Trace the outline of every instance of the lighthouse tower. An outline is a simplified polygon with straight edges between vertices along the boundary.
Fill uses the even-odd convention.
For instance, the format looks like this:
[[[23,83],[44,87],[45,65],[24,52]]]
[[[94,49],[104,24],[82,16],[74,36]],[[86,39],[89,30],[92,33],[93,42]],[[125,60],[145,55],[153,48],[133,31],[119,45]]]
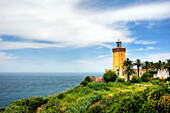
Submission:
[[[123,69],[125,67],[121,67],[123,66],[123,62],[125,61],[125,56],[126,48],[122,48],[121,43],[122,42],[118,40],[117,43],[116,41],[117,47],[116,48],[112,48],[113,56],[113,70],[117,70],[118,71]]]

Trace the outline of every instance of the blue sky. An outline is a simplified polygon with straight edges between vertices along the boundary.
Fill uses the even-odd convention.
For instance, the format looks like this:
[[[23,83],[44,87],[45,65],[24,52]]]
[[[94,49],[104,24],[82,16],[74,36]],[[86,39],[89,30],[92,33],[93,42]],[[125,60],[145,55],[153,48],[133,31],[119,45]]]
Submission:
[[[156,61],[160,60],[164,61],[170,57],[170,6],[170,0],[49,0],[21,0],[23,1],[17,0],[8,1],[0,0],[0,8],[1,6],[0,15],[0,72],[104,72],[104,68],[111,69],[112,67],[112,53],[111,48],[116,47],[115,43],[119,38],[122,42],[123,47],[127,48],[126,57],[132,60],[139,59],[143,61]]]

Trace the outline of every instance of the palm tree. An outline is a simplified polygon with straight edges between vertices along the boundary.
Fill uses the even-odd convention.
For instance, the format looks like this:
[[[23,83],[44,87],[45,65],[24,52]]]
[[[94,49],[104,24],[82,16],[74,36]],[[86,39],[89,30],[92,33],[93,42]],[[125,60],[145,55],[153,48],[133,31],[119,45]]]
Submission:
[[[153,62],[150,62],[150,67],[152,70],[153,72],[155,70],[155,66]]]
[[[149,63],[150,62],[146,61],[145,60],[143,68],[146,69],[146,73],[147,72],[149,67]]]
[[[129,86],[130,75],[135,73],[133,69],[132,70],[132,66],[128,65],[127,67],[126,65],[126,70],[124,71],[127,75],[128,84]]]
[[[158,69],[161,70],[162,68],[162,64],[161,60],[159,60],[158,65]]]
[[[140,66],[142,66],[141,60],[139,59],[137,59],[135,63],[133,64],[137,66],[138,74],[138,78],[139,76],[139,70]]]
[[[128,58],[123,62],[123,66],[121,67],[129,66],[127,65],[133,66],[133,62],[132,64],[133,61],[129,60],[129,58]]]
[[[133,64],[132,62],[134,62],[128,59],[130,58],[127,58],[123,63],[123,67],[126,67],[126,70],[124,72],[127,74],[128,86],[129,84],[130,75],[134,73],[133,68],[132,70]]]
[[[166,59],[167,63],[165,64],[164,69],[168,70],[169,72],[169,78],[170,76],[170,59]]]

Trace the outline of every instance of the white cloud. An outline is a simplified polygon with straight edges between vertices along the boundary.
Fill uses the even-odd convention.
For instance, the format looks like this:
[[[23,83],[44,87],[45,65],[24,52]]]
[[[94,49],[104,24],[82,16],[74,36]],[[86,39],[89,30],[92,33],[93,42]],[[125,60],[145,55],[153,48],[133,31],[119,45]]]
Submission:
[[[63,47],[63,45],[55,44],[49,44],[41,43],[27,42],[0,42],[0,50],[4,50],[19,49],[34,48],[38,48],[36,49],[41,48],[57,47]]]
[[[130,37],[131,33],[126,25],[121,23],[130,21],[147,20],[158,20],[170,17],[170,2],[143,4],[134,5],[123,8],[115,9],[108,9],[104,11],[94,11],[77,7],[77,4],[81,1],[79,0],[35,0],[11,0],[13,1],[5,0],[0,0],[0,8],[1,6],[0,15],[0,35],[11,35],[18,36],[22,38],[34,40],[40,40],[56,42],[58,45],[54,47],[83,47],[99,45],[110,47],[105,43],[117,41],[117,38],[125,42],[132,42],[136,39]],[[35,48],[40,44],[40,48],[44,48],[54,46],[54,44],[46,44],[37,43],[33,44]],[[9,44],[4,48],[12,48]],[[33,48],[28,45],[27,45],[28,48]],[[112,24],[112,26],[109,25]]]
[[[156,41],[152,41],[140,40],[141,41],[136,41],[135,44],[141,44],[145,45],[152,44],[156,44],[157,42]]]
[[[140,51],[143,51],[145,49],[143,48],[140,48],[136,50]]]
[[[149,46],[145,48],[140,48],[136,50],[141,51],[147,50],[145,51],[149,50],[152,50],[157,49],[151,46]]]
[[[148,50],[152,50],[156,48],[149,46],[145,49]]]
[[[170,53],[153,53],[155,54],[150,54],[146,56],[144,56],[140,59],[142,59],[142,61],[149,61],[158,62],[159,60],[164,61],[167,59],[170,59]]]
[[[8,54],[4,52],[0,52],[0,62],[7,61],[5,60],[17,59],[19,57],[16,57],[10,54]]]

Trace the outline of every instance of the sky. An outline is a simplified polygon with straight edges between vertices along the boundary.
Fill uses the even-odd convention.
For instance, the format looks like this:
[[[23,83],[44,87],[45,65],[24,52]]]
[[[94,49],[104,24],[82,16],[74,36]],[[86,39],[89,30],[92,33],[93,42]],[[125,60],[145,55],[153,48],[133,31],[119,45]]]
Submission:
[[[118,39],[122,41],[122,47],[126,47],[126,57],[134,61],[137,59],[141,59],[143,61],[151,61],[156,62],[160,60],[164,61],[170,58],[170,4],[170,0],[42,0],[0,0],[0,8],[1,6],[0,15],[0,72],[104,72],[105,69],[113,69],[112,48],[116,47],[116,42]]]

